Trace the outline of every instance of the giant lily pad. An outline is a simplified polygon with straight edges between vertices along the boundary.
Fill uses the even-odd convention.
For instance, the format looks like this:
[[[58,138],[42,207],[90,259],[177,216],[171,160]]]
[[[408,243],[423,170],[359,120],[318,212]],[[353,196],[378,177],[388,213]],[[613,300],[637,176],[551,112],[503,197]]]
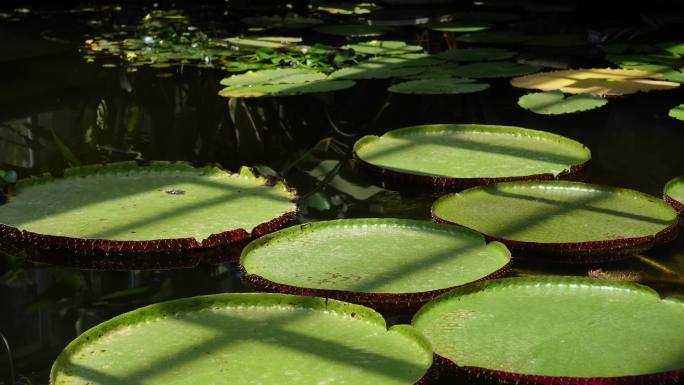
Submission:
[[[661,74],[654,72],[637,70],[604,68],[606,69],[587,69],[565,70],[545,72],[515,78],[511,80],[511,84],[515,87],[529,89],[539,89],[545,91],[552,91],[557,90],[571,94],[590,93],[602,96],[614,96],[654,90],[665,90],[679,87],[678,83],[656,80]]]
[[[481,21],[450,21],[452,22],[437,23],[430,25],[430,29],[437,31],[444,32],[462,33],[471,32],[477,32],[485,30],[491,28],[491,24]]]
[[[361,24],[332,24],[330,25],[325,25],[314,28],[315,31],[326,34],[332,35],[354,37],[364,37],[379,36],[393,29],[390,27]]]
[[[25,245],[31,245],[50,252],[38,254],[48,262],[72,264],[81,267],[108,268],[145,268],[191,266],[199,262],[192,254],[220,247],[236,247],[229,253],[239,253],[245,242],[280,227],[290,220],[296,212],[295,193],[282,182],[275,182],[256,176],[246,167],[237,174],[231,174],[215,167],[195,168],[185,164],[154,163],[147,166],[138,166],[133,161],[99,166],[90,166],[66,170],[64,178],[44,177],[19,181],[17,191],[7,204],[0,206],[0,235]],[[53,260],[53,254],[64,253],[67,260]]]
[[[294,226],[263,237],[249,244],[243,251],[241,263],[246,279],[258,287],[286,293],[322,296],[375,306],[386,309],[405,309],[409,306],[423,303],[454,287],[480,280],[499,276],[506,272],[510,259],[509,251],[500,242],[487,245],[481,234],[465,229],[421,221],[393,219],[345,219]]]
[[[525,181],[480,186],[456,194],[446,195],[435,202],[432,208],[432,215],[437,221],[458,224],[483,233],[490,239],[499,240],[523,256],[542,253],[550,260],[569,262],[623,258],[635,252],[647,249],[657,243],[672,239],[676,235],[677,213],[660,199],[636,191],[575,182],[559,181]]]
[[[506,78],[533,73],[539,71],[540,67],[517,63],[502,61],[494,61],[490,62],[472,63],[455,67],[452,72],[452,76],[468,78]]]
[[[325,79],[316,81],[298,83],[280,84],[270,84],[227,87],[219,91],[219,95],[225,97],[240,97],[238,98],[277,96],[292,96],[304,94],[331,92],[349,88],[355,85],[355,82],[351,80],[339,80]]]
[[[331,74],[329,78],[338,79],[351,79],[355,80],[368,79],[384,79],[417,75],[436,65],[444,62],[429,55],[412,53],[394,56],[385,56],[375,57],[360,63],[356,65],[340,69]]]
[[[432,343],[439,363],[457,367],[472,376],[489,378],[497,382],[532,384],[659,384],[679,382],[684,379],[684,357],[681,350],[684,343],[684,302],[676,298],[661,298],[654,290],[641,285],[571,277],[541,277],[487,281],[452,291],[439,297],[421,309],[413,320],[414,327],[423,333]]]
[[[355,156],[363,166],[374,172],[405,182],[437,186],[469,186],[499,181],[523,179],[549,179],[567,176],[580,170],[591,157],[590,151],[582,144],[564,137],[546,132],[507,126],[462,124],[458,125],[428,125],[404,128],[391,131],[380,137],[372,135],[361,138],[354,146]]]
[[[396,84],[391,86],[388,90],[393,93],[410,94],[435,95],[442,95],[457,94],[472,93],[482,91],[488,89],[489,85],[485,83],[476,83],[465,81],[461,79],[453,79],[434,78],[430,79],[422,79],[409,81]]]
[[[331,92],[352,87],[355,83],[349,80],[337,80],[329,79],[323,74],[314,70],[293,68],[289,69],[283,68],[248,72],[223,79],[220,83],[227,87],[219,91],[219,96],[230,97],[253,97],[276,96],[287,96],[311,93]]]
[[[408,45],[407,43],[400,41],[385,41],[373,40],[354,44],[346,45],[341,48],[346,49],[353,49],[356,53],[371,55],[396,55],[423,51],[422,47],[418,45]]]
[[[220,294],[178,300],[151,305],[116,317],[85,332],[68,345],[53,364],[49,382],[55,385],[184,384],[214,384],[223,383],[272,385],[281,384],[303,385],[318,384],[379,384],[406,385],[422,383],[433,358],[429,343],[408,325],[398,325],[387,330],[384,318],[367,307],[326,299],[274,294]]]
[[[289,14],[285,16],[276,15],[270,16],[253,16],[242,18],[241,21],[246,24],[259,27],[266,28],[298,29],[303,29],[312,27],[324,23],[320,19],[304,17]]]
[[[669,181],[666,185],[664,191],[664,199],[671,205],[679,212],[684,214],[684,176],[680,176]]]
[[[518,105],[523,108],[538,114],[553,115],[573,113],[595,109],[603,106],[607,104],[607,99],[593,94],[580,94],[567,97],[561,92],[557,91],[549,91],[551,92],[530,93],[519,98]]]

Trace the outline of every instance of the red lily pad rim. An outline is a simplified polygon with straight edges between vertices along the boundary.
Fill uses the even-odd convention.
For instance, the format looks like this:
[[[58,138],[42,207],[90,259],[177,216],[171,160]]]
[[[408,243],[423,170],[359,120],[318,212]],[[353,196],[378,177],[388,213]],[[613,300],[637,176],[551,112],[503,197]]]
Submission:
[[[684,176],[679,176],[681,177],[676,177],[671,180],[665,185],[663,195],[663,199],[675,209],[679,214],[684,214],[684,202],[675,199],[668,194],[668,190],[672,187],[671,186],[680,181],[684,181]]]
[[[567,242],[563,243],[545,242],[532,242],[512,240],[485,234],[485,238],[490,241],[499,241],[514,251],[526,251],[546,253],[561,253],[557,257],[558,261],[563,262],[561,259],[566,256],[576,254],[588,257],[593,255],[609,253],[606,259],[587,258],[586,262],[601,262],[619,260],[627,257],[621,254],[629,254],[636,249],[647,249],[658,244],[668,242],[676,238],[678,231],[678,223],[676,219],[672,224],[653,235],[638,237],[580,242]],[[440,223],[464,226],[440,217],[434,213],[434,208],[439,201],[457,194],[463,194],[482,187],[478,186],[455,193],[444,195],[434,202],[431,209],[431,215],[434,221]],[[656,198],[635,190],[577,182],[571,182],[575,185],[584,185],[588,187],[611,191],[626,191],[652,199]],[[500,183],[504,184],[536,183],[535,181]],[[553,183],[565,183],[562,181],[557,181]]]
[[[361,138],[353,146],[353,157],[360,166],[370,172],[403,183],[444,188],[450,188],[459,187],[463,188],[496,183],[531,180],[551,180],[571,178],[583,170],[591,159],[591,151],[583,144],[563,136],[543,131],[514,126],[467,124],[432,124],[407,127],[392,130],[381,136],[373,135],[367,135]],[[587,160],[578,164],[573,165],[557,174],[550,173],[532,174],[519,176],[497,177],[462,178],[434,175],[424,175],[398,171],[375,165],[364,160],[358,155],[358,151],[363,147],[386,136],[392,137],[421,132],[443,131],[446,129],[467,132],[469,131],[518,134],[522,132],[530,135],[543,137],[575,146],[580,146],[587,152]]]
[[[467,376],[481,380],[510,384],[545,385],[566,385],[570,384],[585,385],[656,385],[674,383],[684,380],[684,368],[671,371],[649,374],[630,376],[606,377],[579,377],[534,375],[509,372],[472,366],[460,366],[450,359],[434,353],[435,366],[463,371]],[[411,324],[414,325],[416,320],[423,313],[440,302],[455,296],[464,295],[484,290],[491,287],[519,284],[545,283],[564,283],[619,288],[649,293],[656,297],[661,298],[656,291],[646,286],[628,282],[606,281],[582,277],[566,276],[537,276],[533,277],[523,277],[507,278],[481,282],[459,288],[439,296],[421,308],[414,316]],[[671,300],[683,302],[683,300],[672,296]]]
[[[60,366],[69,364],[71,356],[75,355],[91,341],[100,337],[121,327],[156,319],[167,316],[200,311],[207,308],[228,307],[253,307],[257,306],[293,307],[318,311],[338,313],[357,321],[371,323],[388,331],[397,332],[407,339],[415,343],[434,359],[431,343],[420,333],[410,325],[400,324],[387,328],[386,322],[382,315],[370,308],[360,305],[324,298],[265,293],[223,293],[178,299],[149,305],[117,316],[101,323],[86,331],[67,345],[54,362],[50,372],[50,384],[55,384],[55,378]],[[429,366],[422,377],[416,381],[413,385],[427,385],[431,373]]]
[[[415,220],[384,218],[361,218],[359,219],[347,219],[316,222],[294,226],[268,234],[251,242],[243,249],[240,261],[240,268],[244,279],[255,287],[261,290],[297,295],[332,298],[337,300],[358,303],[384,310],[397,310],[403,307],[410,309],[423,304],[441,294],[462,286],[477,282],[503,277],[509,273],[512,261],[510,252],[502,242],[487,242],[480,233],[461,226],[457,227]],[[497,250],[504,253],[508,258],[508,262],[496,271],[470,282],[454,286],[421,292],[403,293],[380,293],[312,288],[297,286],[276,282],[257,274],[251,274],[244,268],[243,261],[251,251],[262,246],[275,239],[294,233],[311,226],[319,226],[323,227],[334,226],[340,224],[385,224],[416,225],[433,228],[439,231],[446,231],[454,233],[466,233],[481,239],[486,248]]]
[[[249,232],[244,229],[234,229],[212,234],[207,238],[200,242],[193,238],[181,238],[135,241],[126,241],[99,239],[89,239],[41,234],[21,229],[8,225],[0,224],[0,238],[5,238],[15,242],[26,243],[50,250],[66,250],[77,253],[121,253],[126,254],[175,253],[183,251],[202,250],[246,241],[252,238],[256,238],[281,227],[295,217],[298,211],[296,204],[298,198],[295,190],[287,185],[284,180],[276,178],[260,176],[251,168],[243,166],[238,173],[232,173],[217,166],[197,168],[185,162],[172,162],[156,161],[143,164],[135,162],[120,162],[101,165],[91,165],[66,169],[63,178],[79,177],[101,173],[125,172],[142,169],[157,170],[198,171],[218,175],[228,175],[233,177],[250,178],[261,182],[265,185],[283,189],[291,196],[291,201],[295,203],[295,210],[283,214],[273,219],[258,225]],[[21,180],[17,183],[17,190],[59,179],[48,174]]]

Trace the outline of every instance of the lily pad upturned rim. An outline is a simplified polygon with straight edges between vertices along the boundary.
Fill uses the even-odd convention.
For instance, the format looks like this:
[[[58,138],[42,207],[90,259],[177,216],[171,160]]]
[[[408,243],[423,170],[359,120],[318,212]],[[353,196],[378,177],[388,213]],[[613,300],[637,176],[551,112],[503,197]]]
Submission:
[[[684,378],[684,368],[665,372],[632,376],[610,377],[571,377],[524,374],[484,368],[473,366],[459,366],[453,361],[435,352],[434,357],[435,365],[445,368],[455,369],[463,372],[469,377],[483,379],[500,383],[539,385],[563,385],[567,384],[590,385],[653,385],[678,382]],[[649,287],[635,283],[599,280],[584,277],[570,276],[536,276],[534,277],[514,277],[480,282],[465,286],[443,294],[439,296],[421,308],[413,317],[411,324],[414,325],[421,315],[440,303],[454,297],[465,295],[488,289],[517,284],[527,285],[536,284],[565,284],[588,285],[599,287],[619,288],[639,291],[651,294],[662,299],[658,293]]]
[[[684,214],[684,202],[680,201],[669,195],[668,191],[670,190],[675,183],[684,183],[684,176],[680,176],[674,178],[667,182],[664,188],[663,195],[663,199],[669,204],[680,214]],[[682,222],[684,225],[684,218],[682,218]]]
[[[70,342],[57,357],[50,370],[50,384],[55,384],[54,380],[61,365],[68,364],[70,357],[77,353],[80,348],[103,335],[123,325],[129,325],[142,322],[149,319],[155,319],[161,316],[198,311],[211,307],[224,306],[240,307],[267,306],[287,306],[326,312],[331,311],[347,315],[354,321],[366,321],[377,325],[388,331],[396,331],[408,339],[413,341],[427,352],[433,351],[430,342],[421,334],[409,325],[394,325],[388,329],[386,322],[382,315],[370,308],[361,305],[324,298],[267,293],[222,293],[178,299],[152,304],[122,314],[101,323],[89,329]],[[426,373],[413,385],[426,385],[431,376],[430,368],[426,368]]]
[[[212,234],[207,238],[200,242],[193,238],[180,238],[149,240],[114,240],[81,238],[37,233],[0,223],[0,238],[17,244],[31,246],[58,254],[66,253],[67,261],[72,261],[71,256],[78,256],[73,260],[78,267],[102,269],[122,268],[129,269],[133,266],[140,269],[169,267],[159,258],[144,258],[155,254],[172,255],[187,252],[203,252],[210,249],[236,246],[240,247],[251,239],[256,238],[280,228],[295,218],[298,212],[296,203],[298,198],[296,190],[288,186],[283,179],[271,177],[261,176],[252,168],[244,166],[236,174],[215,166],[210,166],[197,168],[186,162],[175,162],[157,161],[141,164],[134,161],[126,161],[103,164],[96,164],[65,169],[64,177],[57,177],[47,174],[22,180],[17,183],[17,189],[69,178],[75,178],[102,173],[107,173],[145,169],[192,171],[199,171],[211,174],[224,174],[230,176],[253,179],[275,188],[283,188],[290,196],[296,208],[270,220],[259,224],[250,231],[240,228]],[[176,267],[177,262],[194,265],[199,262],[188,256],[169,261],[168,265]],[[119,258],[105,258],[113,255],[140,256],[131,260],[118,260]],[[34,259],[42,262],[55,263],[52,257],[45,259],[39,257]],[[64,258],[56,258],[60,261]]]
[[[292,226],[263,236],[251,242],[243,249],[240,261],[240,269],[245,280],[259,289],[289,294],[307,296],[332,298],[336,300],[362,304],[383,310],[396,310],[400,308],[406,310],[415,309],[437,296],[450,290],[477,282],[503,277],[509,273],[511,265],[510,251],[500,242],[488,242],[483,235],[473,230],[460,226],[446,227],[442,224],[416,220],[388,218],[355,218],[315,222]],[[481,238],[486,247],[496,248],[508,254],[509,260],[503,267],[487,275],[473,281],[464,284],[422,292],[406,293],[378,293],[354,291],[311,288],[297,286],[276,282],[257,274],[251,274],[244,269],[243,260],[251,251],[277,238],[299,232],[303,228],[314,226],[321,227],[335,226],[339,224],[383,224],[418,225],[424,227],[431,227],[437,230],[462,233],[467,233],[475,237]]]
[[[581,263],[608,262],[622,260],[629,257],[636,251],[648,249],[659,244],[668,242],[676,238],[678,231],[678,224],[676,220],[672,225],[668,226],[654,235],[606,240],[579,242],[549,243],[511,240],[487,234],[483,234],[488,241],[498,241],[507,246],[517,258],[542,256],[551,262],[572,264]],[[526,180],[497,183],[497,185],[518,185],[527,184],[531,185],[550,182],[560,186],[576,187],[580,186],[618,192],[625,192],[650,198],[655,197],[639,191],[623,188],[572,181]],[[440,223],[464,226],[440,217],[435,212],[435,208],[440,201],[445,200],[454,195],[466,193],[489,186],[483,185],[470,188],[457,193],[446,194],[435,201],[431,208],[431,215],[434,221]],[[523,255],[516,255],[515,252],[523,252]]]
[[[551,180],[569,178],[581,172],[587,165],[591,159],[591,151],[583,144],[563,136],[544,131],[514,126],[473,124],[431,124],[406,127],[389,131],[381,136],[373,135],[367,135],[359,139],[353,146],[353,158],[363,168],[372,173],[403,184],[426,186],[443,189],[448,188],[463,188],[502,182],[508,182],[530,180]],[[422,175],[397,171],[375,165],[362,159],[357,153],[360,148],[387,135],[392,135],[398,133],[425,130],[442,130],[446,127],[457,128],[461,130],[475,130],[499,133],[520,133],[521,131],[562,141],[574,145],[582,146],[588,152],[589,157],[586,161],[570,167],[557,175],[550,173],[505,177],[455,178],[451,177]]]

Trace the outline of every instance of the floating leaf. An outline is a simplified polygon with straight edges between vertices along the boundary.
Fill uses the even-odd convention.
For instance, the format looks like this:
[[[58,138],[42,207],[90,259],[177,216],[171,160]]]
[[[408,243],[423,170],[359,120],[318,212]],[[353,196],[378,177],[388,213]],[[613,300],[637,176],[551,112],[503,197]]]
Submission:
[[[332,35],[354,37],[366,37],[379,36],[393,29],[391,27],[362,24],[333,24],[331,25],[325,25],[314,28],[315,31],[326,34]]]
[[[470,32],[477,32],[485,30],[491,28],[491,24],[481,21],[453,21],[451,22],[439,23],[431,25],[429,28],[436,31],[445,32],[463,33]]]
[[[441,221],[461,225],[475,230],[504,243],[515,251],[524,251],[525,257],[536,251],[551,259],[572,262],[580,259],[626,258],[636,250],[648,249],[657,242],[668,240],[676,233],[677,213],[660,199],[636,191],[575,182],[552,181],[503,183],[477,187],[455,194],[444,196],[434,203],[432,210],[433,217]]]
[[[394,56],[385,56],[375,57],[360,63],[354,66],[343,68],[330,74],[330,78],[353,79],[383,79],[397,77],[404,77],[418,74],[426,70],[426,67],[436,65],[442,63],[442,61],[429,55],[413,53]]]
[[[504,78],[516,76],[533,73],[539,71],[539,67],[511,62],[500,61],[491,62],[473,63],[458,66],[453,68],[452,76],[470,78]]]
[[[582,167],[591,157],[590,151],[582,144],[564,137],[545,132],[516,127],[488,125],[430,125],[410,127],[390,131],[382,136],[365,136],[354,144],[354,154],[363,166],[387,176],[410,183],[420,183],[430,185],[473,185],[515,179],[555,178],[569,174]]]
[[[547,91],[559,90],[565,93],[577,94],[590,93],[602,96],[611,96],[629,94],[643,91],[672,89],[679,87],[678,83],[656,80],[652,80],[661,76],[659,73],[636,70],[604,68],[606,69],[585,69],[567,70],[544,72],[512,79],[511,83],[514,87]]]
[[[229,44],[236,45],[240,47],[253,48],[259,48],[263,47],[274,48],[284,48],[301,42],[303,40],[299,37],[259,36],[252,36],[250,37],[233,37],[225,39]]]
[[[423,51],[423,47],[416,45],[408,45],[407,43],[400,41],[384,41],[375,40],[342,46],[343,49],[353,49],[356,53],[371,55],[397,55],[415,52],[419,52]]]
[[[393,85],[387,89],[391,92],[405,94],[420,94],[427,95],[431,94],[436,95],[459,94],[479,92],[489,88],[489,84],[465,82],[459,79],[446,79],[437,78],[433,79],[421,79],[404,82]]]
[[[313,81],[297,83],[278,84],[249,85],[228,87],[219,91],[219,95],[225,97],[251,97],[284,96],[290,96],[314,93],[322,93],[336,91],[348,88],[354,86],[355,82],[351,80],[343,80],[325,79]]]
[[[664,189],[664,194],[665,201],[674,207],[679,213],[684,214],[684,176],[679,176],[669,181],[666,185]]]
[[[64,385],[129,383],[131,378],[151,384],[211,384],[226,383],[226,375],[230,374],[230,383],[241,384],[258,383],[264,385],[289,384],[363,384],[408,385],[425,381],[424,377],[432,362],[432,352],[427,342],[408,325],[398,325],[387,330],[383,317],[369,308],[328,299],[272,294],[243,293],[202,296],[154,304],[116,317],[85,332],[68,345],[55,361],[51,370],[50,383]]]
[[[217,168],[195,168],[185,164],[153,163],[148,166],[139,166],[131,162],[66,169],[65,178],[43,178],[22,180],[18,182],[15,196],[11,196],[7,204],[0,206],[0,231],[16,235],[21,243],[51,250],[50,254],[60,251],[89,256],[79,259],[80,263],[89,263],[102,253],[124,265],[127,259],[117,258],[117,254],[174,253],[231,244],[279,227],[291,219],[296,210],[295,193],[281,183],[271,186],[267,179],[254,176],[246,167],[238,174],[230,174]],[[148,264],[164,263],[150,258]],[[186,263],[192,264],[193,259],[186,255]]]
[[[518,101],[518,105],[523,108],[538,114],[555,115],[573,113],[595,109],[606,105],[608,101],[605,98],[591,94],[582,94],[566,97],[562,92],[556,91],[548,91],[550,92],[531,93],[520,97]]]
[[[247,246],[241,257],[241,263],[246,279],[257,286],[285,293],[295,293],[339,299],[395,311],[427,302],[435,296],[454,287],[503,274],[510,262],[510,253],[500,244],[487,244],[480,234],[457,227],[427,223],[423,221],[396,219],[346,219],[334,221],[318,222],[294,227],[263,237]]]
[[[290,68],[274,69],[255,71],[251,71],[246,73],[225,78],[220,81],[220,84],[224,86],[255,86],[281,84],[292,84],[324,80],[327,76],[317,71],[306,69]]]
[[[676,119],[684,121],[684,104],[681,104],[677,106],[670,109],[668,115],[673,118]]]
[[[609,383],[618,385],[663,383],[665,378],[680,378],[684,364],[681,347],[684,343],[684,302],[677,298],[662,298],[653,289],[633,283],[611,282],[587,278],[541,276],[487,281],[447,293],[422,308],[411,323],[430,340],[437,356],[460,372],[497,382],[505,382],[511,379],[524,384],[539,383],[558,384]]]
[[[369,13],[380,8],[380,7],[373,3],[368,2],[358,3],[349,2],[349,3],[342,2],[322,1],[312,1],[309,7],[313,12],[323,12],[335,15],[360,15]]]
[[[515,52],[500,48],[458,48],[440,52],[434,56],[438,58],[449,61],[476,61],[497,60],[501,60],[510,58],[516,54]]]

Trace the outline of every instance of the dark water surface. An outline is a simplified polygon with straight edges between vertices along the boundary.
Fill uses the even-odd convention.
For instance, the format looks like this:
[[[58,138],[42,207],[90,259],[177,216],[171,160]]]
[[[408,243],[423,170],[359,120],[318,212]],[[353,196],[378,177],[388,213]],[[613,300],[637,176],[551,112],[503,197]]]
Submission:
[[[64,9],[38,9],[16,16],[21,20],[0,20],[0,40],[3,46],[0,62],[0,169],[15,169],[21,177],[50,172],[58,175],[71,165],[127,160],[162,160],[187,161],[197,165],[216,163],[232,171],[243,165],[255,165],[261,172],[282,174],[302,196],[299,222],[348,217],[394,217],[428,219],[430,206],[435,197],[430,194],[391,190],[356,168],[351,160],[350,147],[359,136],[415,124],[440,123],[477,123],[514,125],[553,132],[581,141],[591,149],[594,156],[583,178],[588,182],[631,188],[659,196],[666,181],[684,172],[684,123],[667,117],[668,108],[684,102],[684,89],[647,93],[612,99],[606,107],[588,112],[559,116],[536,115],[517,106],[517,98],[526,92],[511,87],[506,79],[491,81],[489,90],[469,95],[423,97],[387,94],[388,81],[361,81],[351,89],[329,94],[276,98],[229,100],[217,96],[219,81],[228,74],[220,68],[190,66],[138,67],[134,73],[126,63],[98,58],[89,63],[79,49],[87,35],[114,27],[117,22],[102,16],[107,12],[68,12]],[[21,250],[0,249],[0,331],[8,338],[20,383],[47,384],[50,364],[65,345],[83,331],[115,315],[152,302],[201,294],[246,291],[235,265],[228,263],[180,270],[115,272],[84,271],[30,263],[22,259]],[[585,275],[592,269],[638,272],[645,283],[665,294],[684,293],[684,236],[625,262],[574,267],[515,263],[514,274],[560,274]],[[588,20],[578,27],[575,14],[552,13],[543,17],[516,8],[523,16],[522,26],[536,31],[563,32],[573,29],[588,35],[611,36],[614,30],[648,28],[643,19],[626,17],[609,20]],[[522,59],[561,68],[571,66],[606,66],[594,43],[578,48],[520,48]],[[195,19],[228,31],[245,31],[235,20],[252,11],[221,4],[203,8],[196,5],[185,5]],[[407,26],[389,35],[437,51],[450,45],[450,35]],[[304,43],[343,44],[346,40],[301,30],[277,31],[273,34],[304,36]],[[9,366],[4,348],[0,348],[0,384],[9,384]],[[123,4],[128,17],[141,17],[148,9],[141,6]],[[653,39],[678,38],[670,27],[662,27]],[[101,20],[101,25],[85,22],[91,19]]]

